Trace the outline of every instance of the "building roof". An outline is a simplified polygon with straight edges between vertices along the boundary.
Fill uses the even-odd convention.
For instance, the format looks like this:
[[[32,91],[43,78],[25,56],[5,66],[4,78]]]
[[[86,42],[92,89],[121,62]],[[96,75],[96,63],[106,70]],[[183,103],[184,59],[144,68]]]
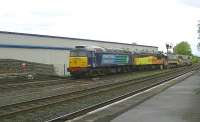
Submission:
[[[44,37],[48,38],[52,38],[65,39],[77,40],[86,41],[100,42],[107,43],[109,43],[121,44],[126,45],[132,45],[134,44],[122,43],[118,42],[106,41],[96,40],[88,39],[74,38],[69,37],[57,36],[48,35],[34,34],[27,33],[15,32],[1,31],[0,32],[0,33],[7,34],[21,35],[28,36]],[[159,48],[157,46],[153,46],[141,45],[137,45],[137,44],[134,46],[139,46],[148,47]]]

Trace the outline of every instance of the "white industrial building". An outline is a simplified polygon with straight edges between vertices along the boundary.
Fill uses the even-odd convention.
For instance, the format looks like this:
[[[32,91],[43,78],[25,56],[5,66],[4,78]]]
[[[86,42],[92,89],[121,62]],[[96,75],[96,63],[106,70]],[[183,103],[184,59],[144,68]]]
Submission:
[[[61,37],[45,35],[31,34],[22,33],[10,32],[0,31],[0,59],[16,59],[28,61],[41,63],[48,64],[53,64],[55,68],[56,73],[59,75],[66,75],[66,67],[68,67],[68,63],[69,51],[73,48],[78,45],[99,46],[107,48],[124,49],[129,50],[133,52],[157,52],[159,48],[154,46],[136,45],[123,43],[113,42],[100,41],[96,40],[84,39],[75,38]]]

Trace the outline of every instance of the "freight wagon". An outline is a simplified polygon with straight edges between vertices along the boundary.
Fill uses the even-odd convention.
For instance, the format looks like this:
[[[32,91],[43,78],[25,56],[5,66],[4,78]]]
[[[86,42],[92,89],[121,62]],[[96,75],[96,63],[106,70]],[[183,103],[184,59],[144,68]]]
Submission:
[[[192,63],[192,57],[187,55],[177,55],[178,59],[179,65],[183,66],[187,65],[191,65]]]

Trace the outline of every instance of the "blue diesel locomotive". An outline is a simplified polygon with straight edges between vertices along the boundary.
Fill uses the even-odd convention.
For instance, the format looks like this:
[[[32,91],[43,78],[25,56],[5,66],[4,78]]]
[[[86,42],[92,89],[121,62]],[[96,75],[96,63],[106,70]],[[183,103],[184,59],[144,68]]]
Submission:
[[[69,67],[68,70],[71,74],[73,76],[78,76],[83,74],[86,75],[92,75],[96,74],[99,75],[107,73],[115,73],[124,71],[128,71],[132,70],[132,58],[131,52],[122,50],[105,49],[105,48],[98,47],[92,46],[94,47],[80,46],[76,46],[76,48],[70,51]]]

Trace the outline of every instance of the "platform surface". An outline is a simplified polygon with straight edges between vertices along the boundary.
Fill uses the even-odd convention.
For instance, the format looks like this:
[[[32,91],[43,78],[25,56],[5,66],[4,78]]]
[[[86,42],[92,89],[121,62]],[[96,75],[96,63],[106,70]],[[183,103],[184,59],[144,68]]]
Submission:
[[[139,105],[120,115],[112,120],[111,122],[200,122],[200,71],[199,71],[192,76],[177,84],[169,88],[163,92],[147,100]]]

